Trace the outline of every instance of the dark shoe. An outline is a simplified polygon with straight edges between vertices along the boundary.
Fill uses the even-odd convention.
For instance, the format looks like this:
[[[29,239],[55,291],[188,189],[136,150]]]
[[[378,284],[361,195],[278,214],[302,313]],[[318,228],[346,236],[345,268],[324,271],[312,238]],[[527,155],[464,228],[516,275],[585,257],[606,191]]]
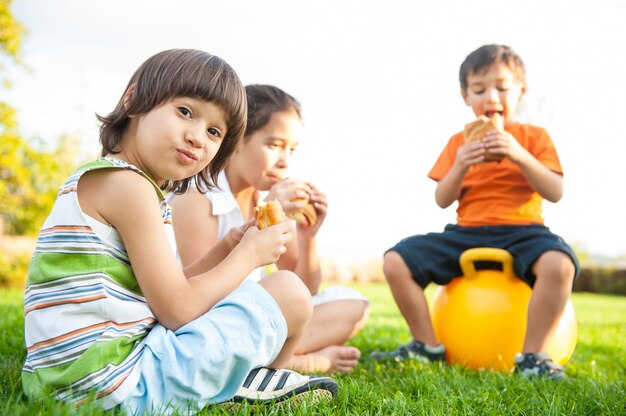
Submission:
[[[305,401],[309,404],[325,401],[330,401],[336,395],[338,388],[336,381],[327,377],[302,375],[293,371],[281,369],[278,370],[262,367],[251,371],[244,382],[231,400],[222,404],[230,408],[245,403],[252,405],[278,404],[290,406]]]
[[[409,343],[398,348],[394,351],[388,352],[374,352],[370,354],[370,358],[376,360],[393,360],[398,362],[405,360],[414,360],[425,363],[432,362],[445,361],[445,347],[442,343],[435,347],[429,346],[420,341],[414,340]]]
[[[565,378],[565,368],[562,366],[553,362],[550,356],[547,352],[541,352],[537,353],[524,353],[516,354],[514,360],[515,364],[514,371],[516,373],[520,373],[525,376],[537,376],[551,379],[560,380]]]

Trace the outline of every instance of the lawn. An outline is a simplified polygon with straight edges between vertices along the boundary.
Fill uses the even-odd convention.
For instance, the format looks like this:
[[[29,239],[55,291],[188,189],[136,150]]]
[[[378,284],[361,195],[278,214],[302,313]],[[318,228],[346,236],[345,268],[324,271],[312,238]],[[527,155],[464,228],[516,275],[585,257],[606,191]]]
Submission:
[[[572,296],[578,319],[578,344],[567,369],[568,379],[562,383],[545,380],[529,381],[519,376],[485,371],[474,372],[458,367],[415,364],[379,364],[364,358],[354,371],[348,374],[336,376],[340,386],[339,394],[332,403],[315,406],[304,404],[289,410],[290,414],[414,415],[626,415],[625,383],[626,379],[626,297],[621,297],[578,293]],[[3,341],[0,345],[0,411],[6,415],[117,414],[119,412],[105,412],[92,408],[75,409],[52,400],[41,403],[29,403],[21,392],[20,369],[25,356],[23,342],[22,292],[0,290],[0,329]],[[388,288],[383,284],[352,285],[372,300],[371,319],[364,330],[352,340],[351,344],[360,348],[365,357],[374,349],[391,349],[409,340],[408,332],[391,298]],[[227,414],[219,405],[204,410],[201,414]],[[265,409],[261,414],[284,414],[286,409]],[[248,414],[253,410],[244,408],[241,413]]]

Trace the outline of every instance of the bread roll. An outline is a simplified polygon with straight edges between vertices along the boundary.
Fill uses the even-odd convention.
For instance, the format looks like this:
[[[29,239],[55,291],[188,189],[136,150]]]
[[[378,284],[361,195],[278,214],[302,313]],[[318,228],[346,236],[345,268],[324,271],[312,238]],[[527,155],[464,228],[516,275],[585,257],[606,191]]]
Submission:
[[[290,211],[286,213],[287,217],[288,217],[294,220],[298,223],[311,226],[315,224],[317,220],[317,215],[316,211],[314,207],[307,199],[303,198],[297,198],[292,200],[292,202],[304,201],[308,202],[304,207]]]
[[[260,230],[269,226],[277,224],[283,221],[286,217],[281,205],[277,200],[267,202],[265,205],[257,205],[254,209],[254,214],[256,225]]]
[[[482,139],[490,130],[504,130],[502,116],[498,113],[496,113],[490,118],[483,115],[478,117],[476,120],[470,123],[466,124],[463,132],[465,142]],[[503,155],[499,155],[488,152],[485,152],[485,160],[499,160],[503,158]]]

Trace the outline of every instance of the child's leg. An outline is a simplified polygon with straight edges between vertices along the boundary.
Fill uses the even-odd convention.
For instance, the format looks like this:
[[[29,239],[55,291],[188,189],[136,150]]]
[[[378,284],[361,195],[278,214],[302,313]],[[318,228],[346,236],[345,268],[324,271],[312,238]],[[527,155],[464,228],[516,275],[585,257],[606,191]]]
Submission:
[[[287,325],[287,338],[283,347],[279,354],[269,367],[276,368],[282,368],[286,367],[305,333],[305,329],[311,318],[312,314],[312,306],[310,292],[298,276],[288,271],[278,271],[261,280],[259,284],[267,290],[278,304],[285,318]]]
[[[124,407],[132,414],[145,414],[153,407],[179,408],[185,413],[189,406],[200,409],[210,402],[223,402],[235,396],[242,400],[259,398],[270,399],[294,393],[294,389],[308,386],[330,390],[334,389],[329,379],[320,380],[280,371],[271,371],[261,368],[281,354],[291,355],[298,341],[298,331],[302,332],[311,316],[311,305],[310,294],[299,278],[290,272],[280,273],[268,280],[265,288],[251,281],[246,281],[206,313],[175,331],[170,331],[158,323],[147,335],[144,348],[138,363],[139,380],[137,386],[125,399]],[[285,388],[275,389],[278,379]],[[254,377],[249,378],[255,369]]]
[[[387,280],[395,301],[408,325],[414,339],[422,342],[430,346],[438,346],[431,320],[427,302],[423,289],[415,282],[410,271],[402,257],[396,251],[388,251],[384,257],[383,271]]]
[[[368,317],[369,309],[369,302],[360,300],[338,300],[316,306],[313,311],[313,316],[297,349],[289,368],[299,371],[307,372],[350,371],[357,364],[361,354],[357,348],[342,345],[362,329]]]
[[[301,354],[319,350],[324,347],[331,345],[342,345],[362,329],[367,319],[369,308],[368,303],[360,300],[340,300],[322,304],[313,308],[313,316],[308,326],[302,341],[297,349],[296,353]]]
[[[542,254],[535,263],[532,270],[536,277],[532,295],[528,306],[526,335],[522,352],[539,352],[546,351],[546,341],[556,328],[570,296],[575,273],[575,267],[570,257],[561,251],[551,250]]]

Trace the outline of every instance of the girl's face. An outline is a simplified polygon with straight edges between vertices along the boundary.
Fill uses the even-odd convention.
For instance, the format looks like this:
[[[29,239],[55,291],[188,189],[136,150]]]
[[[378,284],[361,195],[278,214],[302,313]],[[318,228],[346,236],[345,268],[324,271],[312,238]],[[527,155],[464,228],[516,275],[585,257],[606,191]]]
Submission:
[[[467,89],[462,91],[462,95],[467,105],[471,107],[476,116],[484,115],[489,117],[496,113],[500,113],[503,118],[505,125],[510,124],[515,118],[518,106],[525,91],[525,86],[515,76],[507,65],[500,63],[496,63],[482,73],[468,75],[468,85]]]
[[[235,166],[245,182],[259,190],[268,190],[276,183],[285,176],[292,154],[297,147],[302,130],[302,122],[295,111],[273,113],[267,124],[242,140],[234,155],[231,163]]]
[[[221,107],[213,103],[196,98],[178,97],[159,105],[144,115],[131,116],[129,125],[120,144],[121,154],[128,158],[128,162],[135,164],[153,178],[158,185],[162,185],[165,180],[180,180],[191,177],[206,168],[217,152],[227,131],[226,114]]]

